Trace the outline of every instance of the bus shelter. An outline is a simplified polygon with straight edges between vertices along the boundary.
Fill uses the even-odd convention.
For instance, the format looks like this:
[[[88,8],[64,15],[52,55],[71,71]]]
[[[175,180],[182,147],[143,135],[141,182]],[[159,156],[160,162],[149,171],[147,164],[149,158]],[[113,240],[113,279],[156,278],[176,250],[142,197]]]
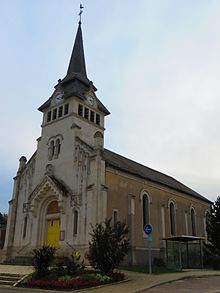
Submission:
[[[162,239],[165,240],[166,244],[166,259],[167,267],[172,268],[179,269],[181,270],[187,268],[203,268],[203,243],[206,239],[203,237],[199,237],[187,235],[181,235],[177,236],[174,236]]]

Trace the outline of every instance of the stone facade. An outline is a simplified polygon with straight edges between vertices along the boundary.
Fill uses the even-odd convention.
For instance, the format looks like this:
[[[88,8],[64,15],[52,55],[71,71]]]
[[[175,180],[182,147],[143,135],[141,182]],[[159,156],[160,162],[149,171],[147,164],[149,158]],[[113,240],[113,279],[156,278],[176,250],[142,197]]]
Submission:
[[[92,82],[88,80],[86,73],[81,28],[81,22],[79,25],[67,74],[63,80],[59,80],[52,95],[39,109],[43,113],[42,132],[38,141],[37,150],[27,163],[26,157],[21,157],[17,174],[14,180],[14,186],[12,199],[9,203],[9,212],[3,260],[9,261],[14,260],[18,257],[30,257],[32,249],[54,240],[58,256],[65,256],[70,254],[73,248],[80,250],[83,254],[88,247],[89,235],[91,227],[107,218],[112,217],[113,221],[121,220],[129,226],[129,235],[131,248],[127,261],[131,264],[142,263],[147,250],[147,240],[142,226],[148,222],[154,226],[152,248],[155,255],[160,257],[165,245],[163,238],[175,235],[193,235],[205,237],[205,217],[210,204],[208,200],[169,176],[143,166],[104,149],[104,124],[105,116],[110,114],[95,94],[96,89]],[[53,233],[59,235],[53,238]]]
[[[107,217],[114,217],[114,211],[118,211],[118,219],[127,223],[129,227],[131,247],[129,264],[141,264],[146,263],[147,255],[147,236],[143,229],[143,196],[147,194],[149,215],[148,222],[152,224],[153,228],[153,233],[152,250],[155,257],[165,258],[165,238],[171,237],[175,235],[188,235],[193,236],[206,237],[206,226],[205,224],[206,214],[209,209],[209,203],[202,200],[174,190],[168,187],[163,186],[124,172],[120,172],[112,168],[108,167],[106,170],[106,185],[108,189],[107,204]],[[175,230],[173,235],[171,234],[170,211],[170,202],[174,203],[175,210],[174,212]],[[195,233],[193,233],[192,228],[191,209],[195,209]]]

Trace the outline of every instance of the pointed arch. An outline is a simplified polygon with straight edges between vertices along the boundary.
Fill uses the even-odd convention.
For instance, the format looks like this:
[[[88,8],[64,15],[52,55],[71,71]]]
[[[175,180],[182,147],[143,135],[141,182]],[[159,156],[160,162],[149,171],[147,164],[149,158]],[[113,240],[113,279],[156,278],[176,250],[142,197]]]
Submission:
[[[57,158],[60,153],[61,147],[61,143],[59,138],[56,139],[55,148],[55,158]]]
[[[143,227],[147,224],[151,223],[150,222],[150,202],[151,204],[150,196],[148,192],[144,190],[144,191],[141,192],[141,198],[140,196],[141,201],[142,211],[142,223]]]
[[[190,212],[191,224],[191,228],[192,236],[196,236],[196,214],[195,210],[193,206],[191,206]]]
[[[172,236],[176,234],[176,211],[175,213],[176,209],[175,202],[173,200],[169,200],[168,205],[169,211],[169,215],[170,229],[170,233]]]

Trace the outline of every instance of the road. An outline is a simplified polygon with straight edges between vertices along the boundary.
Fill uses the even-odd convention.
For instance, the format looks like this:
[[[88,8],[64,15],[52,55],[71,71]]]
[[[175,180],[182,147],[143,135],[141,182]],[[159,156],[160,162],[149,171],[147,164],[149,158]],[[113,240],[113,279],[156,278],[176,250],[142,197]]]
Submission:
[[[220,293],[220,276],[215,276],[213,277],[192,278],[188,279],[182,280],[179,280],[171,283],[167,283],[163,285],[157,286],[151,289],[141,291],[141,293],[159,293],[163,292],[164,293]]]

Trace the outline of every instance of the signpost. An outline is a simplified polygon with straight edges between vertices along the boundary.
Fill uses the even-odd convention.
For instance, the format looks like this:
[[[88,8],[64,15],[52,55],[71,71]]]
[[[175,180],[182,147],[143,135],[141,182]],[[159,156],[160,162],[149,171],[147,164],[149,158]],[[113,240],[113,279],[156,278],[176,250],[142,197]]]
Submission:
[[[153,239],[152,234],[151,235],[153,228],[151,224],[146,224],[144,227],[144,231],[147,235],[148,249],[148,258],[149,274],[153,273],[152,272],[152,270],[151,257],[152,259],[151,254],[151,243]]]

